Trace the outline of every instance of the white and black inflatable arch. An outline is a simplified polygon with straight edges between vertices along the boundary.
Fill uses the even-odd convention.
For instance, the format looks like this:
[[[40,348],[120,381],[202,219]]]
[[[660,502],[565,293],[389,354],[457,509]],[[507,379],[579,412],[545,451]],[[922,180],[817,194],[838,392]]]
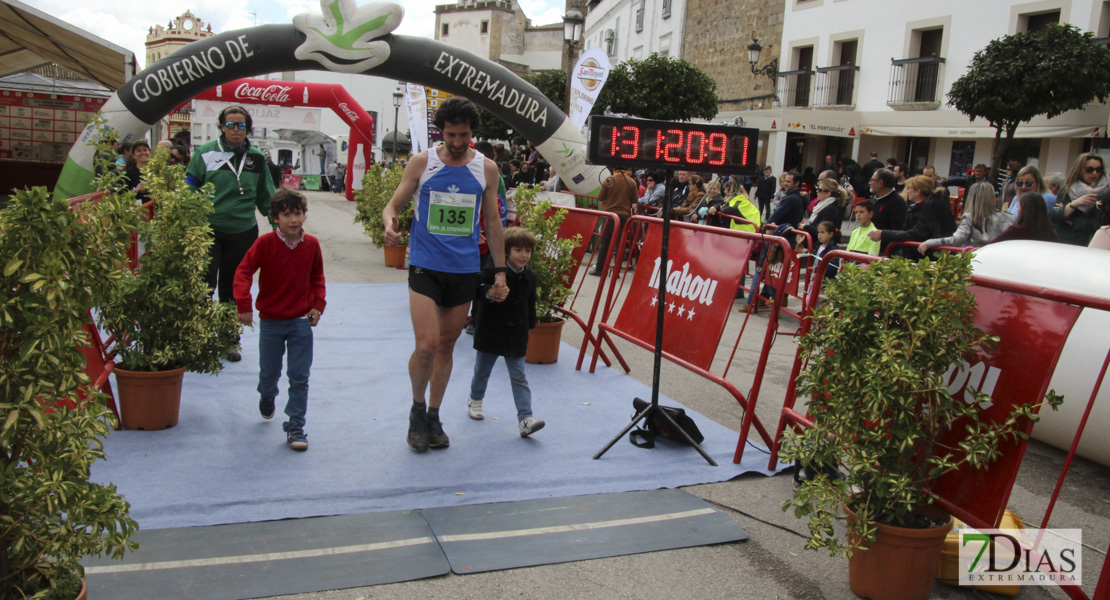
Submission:
[[[191,43],[143,70],[119,89],[100,111],[106,126],[114,130],[122,142],[142,136],[162,117],[203,91],[236,79],[283,71],[324,70],[370,75],[417,83],[466,97],[502,119],[532,143],[574,193],[595,194],[605,176],[602,167],[585,164],[585,139],[569,118],[537,89],[502,66],[467,51],[425,38],[389,34],[400,23],[404,8],[392,2],[374,2],[358,7],[353,0],[321,0],[322,15],[300,14],[291,25],[264,25],[225,33]],[[98,136],[97,127],[90,123],[72,149],[55,190],[55,197],[72,197],[92,191],[94,148],[86,142]]]

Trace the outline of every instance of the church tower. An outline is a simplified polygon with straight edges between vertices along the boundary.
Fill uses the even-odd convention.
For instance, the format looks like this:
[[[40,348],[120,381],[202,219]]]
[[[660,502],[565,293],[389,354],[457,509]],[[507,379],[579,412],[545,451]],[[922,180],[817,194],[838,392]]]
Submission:
[[[149,29],[146,41],[146,65],[148,66],[170,54],[185,45],[198,40],[213,36],[211,27],[187,10],[167,24],[165,28],[158,24]]]
[[[148,66],[166,57],[189,43],[215,35],[210,26],[195,16],[188,10],[168,23],[166,27],[156,25],[150,28],[145,44],[146,50],[146,65]],[[155,137],[152,142],[171,137],[181,131],[190,132],[190,117],[188,106],[172,113],[154,126]]]

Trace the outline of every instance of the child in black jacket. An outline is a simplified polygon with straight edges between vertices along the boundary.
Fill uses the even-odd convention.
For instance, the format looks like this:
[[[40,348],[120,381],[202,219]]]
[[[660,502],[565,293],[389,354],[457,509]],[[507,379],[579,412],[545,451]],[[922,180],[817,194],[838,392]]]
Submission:
[[[492,301],[495,270],[491,264],[481,272],[478,299],[475,304],[475,323],[474,346],[477,353],[468,406],[469,417],[478,420],[484,419],[482,405],[490,374],[498,356],[503,356],[510,375],[514,401],[517,410],[518,428],[521,437],[526,437],[543,428],[546,422],[532,416],[530,391],[524,371],[526,349],[530,330],[536,325],[536,276],[528,266],[536,244],[533,233],[519,227],[509,227],[504,234],[507,288],[500,302]]]

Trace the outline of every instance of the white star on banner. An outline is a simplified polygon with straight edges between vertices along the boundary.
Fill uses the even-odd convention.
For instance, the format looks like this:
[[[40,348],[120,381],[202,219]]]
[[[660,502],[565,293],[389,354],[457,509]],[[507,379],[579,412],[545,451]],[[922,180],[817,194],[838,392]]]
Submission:
[[[652,307],[656,306],[657,302],[657,298],[656,296],[652,296],[650,300],[650,304]]]
[[[695,314],[695,312],[692,308],[688,310],[687,315],[687,319],[692,321]]]
[[[669,305],[668,312],[674,313],[675,304],[673,303],[669,303]]]
[[[681,317],[684,313],[686,310],[684,306],[685,305],[681,306],[680,306],[678,310],[678,315]]]

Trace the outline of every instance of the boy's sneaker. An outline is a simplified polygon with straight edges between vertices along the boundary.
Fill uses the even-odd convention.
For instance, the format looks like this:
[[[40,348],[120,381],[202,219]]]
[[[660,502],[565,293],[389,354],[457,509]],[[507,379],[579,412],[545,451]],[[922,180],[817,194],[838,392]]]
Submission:
[[[468,398],[467,404],[469,417],[475,420],[484,420],[484,414],[482,408],[483,400],[476,400],[472,398]]]
[[[528,417],[518,422],[518,426],[519,432],[521,437],[527,437],[533,433],[542,429],[545,425],[545,420]]]
[[[308,443],[306,435],[300,427],[287,431],[287,442],[291,449],[298,451],[304,451],[308,449]]]
[[[242,360],[242,354],[237,350],[232,350],[227,353],[226,357],[229,362],[238,362]]]
[[[426,411],[415,407],[410,412],[410,424],[407,439],[408,445],[414,450],[418,452],[423,452],[427,450],[429,446],[428,423]]]
[[[259,401],[259,412],[262,418],[268,420],[274,416],[275,412],[275,399],[262,397]]]
[[[448,448],[450,443],[448,437],[443,430],[442,424],[437,416],[428,415],[427,419],[428,429],[428,445],[432,448]]]

